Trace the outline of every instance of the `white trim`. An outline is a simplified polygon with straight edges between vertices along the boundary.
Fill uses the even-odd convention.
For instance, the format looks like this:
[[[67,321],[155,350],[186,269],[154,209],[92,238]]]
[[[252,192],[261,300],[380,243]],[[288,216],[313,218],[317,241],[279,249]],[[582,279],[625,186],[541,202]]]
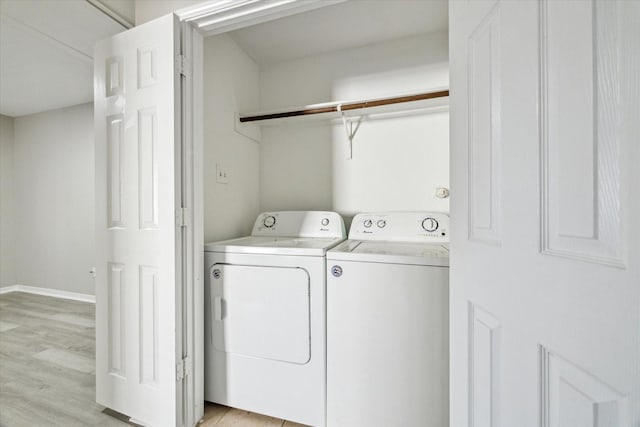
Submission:
[[[14,292],[21,292],[52,297],[91,303],[95,304],[96,300],[95,295],[85,294],[67,291],[45,288],[22,285],[16,285],[4,287],[0,287],[0,294],[4,294]]]
[[[329,6],[342,2],[346,0],[277,0],[269,2],[254,0],[214,0],[197,4],[193,6],[178,10],[174,13],[184,22],[189,22],[205,36],[210,36],[257,24],[322,7]]]

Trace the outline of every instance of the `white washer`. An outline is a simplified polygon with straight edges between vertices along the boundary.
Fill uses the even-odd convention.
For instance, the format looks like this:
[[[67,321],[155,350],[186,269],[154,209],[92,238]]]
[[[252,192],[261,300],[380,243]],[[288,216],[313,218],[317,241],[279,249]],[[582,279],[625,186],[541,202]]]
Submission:
[[[448,339],[449,219],[446,214],[426,213],[380,213],[356,215],[350,228],[349,239],[327,253],[327,427],[385,427],[392,426],[415,427],[440,427],[448,425]]]
[[[314,426],[325,426],[326,360],[326,313],[325,300],[326,278],[326,251],[346,238],[343,219],[336,212],[268,212],[258,216],[250,237],[205,244],[205,263],[207,282],[205,288],[205,400]]]

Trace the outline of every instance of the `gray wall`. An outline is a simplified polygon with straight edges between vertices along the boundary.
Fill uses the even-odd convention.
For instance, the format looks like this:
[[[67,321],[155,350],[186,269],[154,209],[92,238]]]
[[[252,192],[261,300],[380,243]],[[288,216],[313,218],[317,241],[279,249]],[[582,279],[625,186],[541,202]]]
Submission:
[[[2,286],[18,284],[95,295],[94,281],[88,274],[94,259],[94,148],[93,105],[91,103],[20,117],[13,119],[14,134],[11,177],[13,193],[11,198],[3,199],[12,201],[7,207],[2,202],[2,215],[8,208],[13,219],[12,235],[6,244],[3,226],[2,247],[3,277]],[[13,266],[12,275],[4,275],[4,260]],[[4,159],[5,143],[3,138],[2,175],[5,176]]]
[[[15,284],[14,262],[13,231],[13,158],[14,136],[14,122],[13,118],[0,115],[0,287],[9,286]]]
[[[260,195],[259,190],[260,144],[251,138],[251,134],[242,129],[236,128],[236,111],[257,111],[259,106],[259,70],[253,60],[228,36],[224,34],[205,39],[204,46],[204,177],[204,236],[205,242],[232,238],[250,234],[253,223],[259,212]],[[216,182],[216,164],[222,165],[227,174],[229,183],[221,184]]]

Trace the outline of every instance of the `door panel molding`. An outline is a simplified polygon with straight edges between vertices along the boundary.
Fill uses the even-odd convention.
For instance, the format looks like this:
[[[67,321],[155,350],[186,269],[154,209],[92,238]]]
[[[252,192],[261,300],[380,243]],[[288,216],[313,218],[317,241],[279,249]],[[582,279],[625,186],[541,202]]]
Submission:
[[[488,312],[469,302],[469,382],[469,427],[474,427],[478,426],[489,427],[498,425],[497,419],[498,415],[498,383],[500,340],[500,323],[497,318]]]
[[[591,374],[544,347],[540,345],[540,382],[541,386],[540,405],[540,413],[541,427],[560,427],[572,425],[587,427],[616,426],[624,427],[629,425],[627,398]]]
[[[122,94],[124,90],[123,73],[123,58],[120,56],[113,56],[115,57],[108,58],[105,63],[105,76],[106,74],[105,83],[106,83],[105,90],[105,95],[107,98],[113,96]]]
[[[609,2],[553,2],[542,0],[539,6],[540,50],[539,55],[540,75],[541,195],[541,253],[624,268],[620,208],[620,155],[622,134],[621,119],[621,80],[618,68],[619,36],[619,2]],[[567,30],[566,22],[572,22],[571,32]]]
[[[156,106],[152,106],[138,110],[138,183],[139,227],[144,230],[159,229],[158,195],[159,191],[158,184],[158,136],[157,132],[158,126],[158,110]]]
[[[158,82],[157,55],[157,47],[145,47],[143,48],[138,48],[137,53],[137,85],[138,89],[150,87],[156,85]]]
[[[140,375],[139,382],[146,385],[157,386],[158,378],[158,345],[159,323],[158,319],[159,313],[158,295],[159,275],[159,269],[151,266],[139,266],[139,302],[140,309],[139,330],[139,369]]]
[[[106,139],[107,145],[107,228],[125,228],[123,214],[123,188],[125,184],[123,167],[124,159],[124,114],[116,114],[107,117],[107,135]]]
[[[496,2],[467,40],[468,86],[467,100],[468,110],[468,130],[469,174],[468,180],[469,228],[469,239],[493,245],[501,246],[501,180],[502,172],[501,129],[500,72],[500,2]]]
[[[108,336],[109,344],[108,373],[121,379],[126,379],[126,333],[127,327],[125,311],[126,303],[126,287],[125,268],[124,264],[109,262],[108,267]]]

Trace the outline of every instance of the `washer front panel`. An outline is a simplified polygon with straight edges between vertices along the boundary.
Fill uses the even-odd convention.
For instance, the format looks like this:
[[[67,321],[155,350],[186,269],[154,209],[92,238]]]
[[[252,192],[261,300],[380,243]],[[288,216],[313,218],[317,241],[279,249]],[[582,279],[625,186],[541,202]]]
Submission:
[[[441,427],[448,425],[448,267],[441,267],[348,261],[327,261],[327,426],[359,426],[376,427],[399,426]]]

